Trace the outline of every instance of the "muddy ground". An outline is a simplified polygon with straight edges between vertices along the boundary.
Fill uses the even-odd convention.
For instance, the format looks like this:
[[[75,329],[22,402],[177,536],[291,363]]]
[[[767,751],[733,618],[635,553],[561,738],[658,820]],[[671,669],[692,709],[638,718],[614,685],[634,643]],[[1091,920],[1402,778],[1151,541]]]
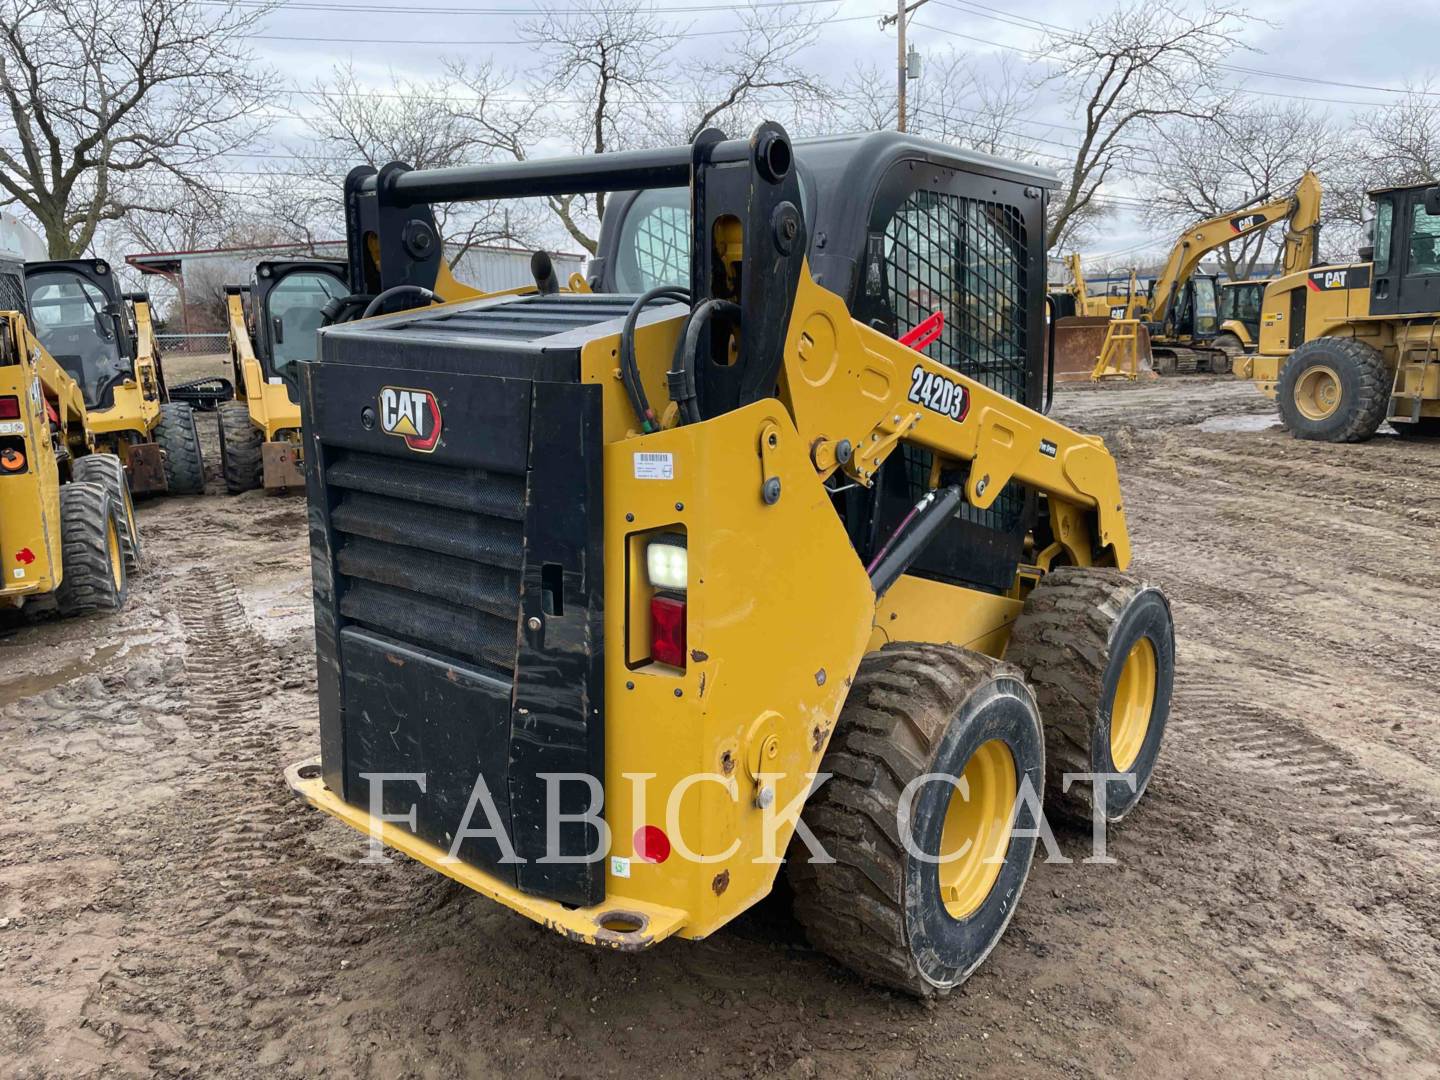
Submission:
[[[807,946],[779,904],[755,912],[703,943],[671,941],[644,955],[619,955],[571,944],[412,863],[358,865],[364,840],[288,796],[280,768],[318,750],[303,509],[296,498],[209,495],[152,502],[140,511],[149,567],[121,616],[33,626],[0,639],[0,1076],[787,1076],[1440,1076],[1440,443],[1411,444],[1387,434],[1359,447],[1299,443],[1268,424],[1271,407],[1243,383],[1197,378],[1059,395],[1057,416],[1105,436],[1119,457],[1139,570],[1173,597],[1180,646],[1177,698],[1159,769],[1144,803],[1110,840],[1115,866],[1085,865],[1086,835],[1060,832],[1071,865],[1037,865],[1008,934],[980,972],[950,999],[930,1007],[866,987]],[[213,462],[213,418],[202,422]]]

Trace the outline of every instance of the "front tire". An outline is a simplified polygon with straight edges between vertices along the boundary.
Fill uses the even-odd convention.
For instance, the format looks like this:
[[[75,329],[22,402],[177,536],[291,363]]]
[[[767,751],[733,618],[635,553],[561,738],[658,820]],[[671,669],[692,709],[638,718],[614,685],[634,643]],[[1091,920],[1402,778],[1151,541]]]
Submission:
[[[228,494],[235,494],[259,488],[263,481],[262,433],[251,423],[248,405],[243,402],[230,402],[218,407],[219,437],[223,476]]]
[[[1283,424],[1296,438],[1333,442],[1360,442],[1372,437],[1385,417],[1392,379],[1382,354],[1370,345],[1352,338],[1322,338],[1302,344],[1284,361],[1277,383],[1277,401]]]
[[[204,489],[204,466],[193,412],[188,404],[168,402],[160,405],[160,420],[154,432],[155,440],[164,452],[164,468],[170,494],[201,494]]]
[[[75,461],[72,467],[72,479],[79,482],[93,482],[105,487],[119,511],[123,525],[120,539],[127,573],[132,576],[140,571],[142,548],[133,501],[123,463],[117,455],[96,453],[87,455]]]
[[[60,502],[62,557],[62,579],[54,597],[61,616],[78,616],[100,611],[114,611],[124,606],[128,593],[128,581],[120,538],[123,528],[120,511],[103,484],[73,481],[60,487]]]
[[[871,981],[921,997],[941,996],[962,983],[995,947],[1013,914],[1033,858],[1044,769],[1044,742],[1034,698],[1014,667],[951,646],[899,643],[864,658],[821,768],[833,776],[808,802],[802,819],[833,861],[821,861],[798,839],[792,846],[789,873],[795,896],[795,912],[813,945]]]
[[[1167,722],[1174,677],[1175,642],[1169,603],[1160,591],[1115,569],[1060,567],[1045,575],[1030,593],[1012,631],[1005,658],[1022,669],[1033,688],[1046,726],[1046,808],[1076,821],[1093,819],[1097,794],[1090,781],[1077,779],[1075,774],[1112,774],[1101,790],[1105,821],[1118,822],[1136,806],[1151,779]]]

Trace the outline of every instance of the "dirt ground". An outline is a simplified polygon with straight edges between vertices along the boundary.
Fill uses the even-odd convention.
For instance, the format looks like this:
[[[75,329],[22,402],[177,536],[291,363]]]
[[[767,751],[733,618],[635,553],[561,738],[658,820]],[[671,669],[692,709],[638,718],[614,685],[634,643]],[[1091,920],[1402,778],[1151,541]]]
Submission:
[[[1009,932],[976,977],[932,1007],[868,988],[808,947],[776,902],[701,943],[670,941],[643,955],[620,955],[572,944],[410,862],[361,866],[363,839],[287,795],[281,766],[318,752],[303,502],[293,498],[223,495],[214,481],[214,418],[201,421],[213,467],[209,495],[149,502],[140,512],[149,565],[121,616],[32,626],[0,642],[0,1076],[430,1077],[511,1075],[822,1076],[1440,1076],[1440,442],[1406,443],[1387,433],[1358,447],[1298,443],[1271,425],[1271,407],[1244,383],[1180,377],[1140,387],[1060,392],[1057,417],[1105,436],[1120,460],[1139,573],[1164,586],[1175,604],[1179,677],[1168,740],[1146,801],[1109,840],[1116,865],[1087,865],[1088,835],[1059,832],[1070,865],[1037,864]]]

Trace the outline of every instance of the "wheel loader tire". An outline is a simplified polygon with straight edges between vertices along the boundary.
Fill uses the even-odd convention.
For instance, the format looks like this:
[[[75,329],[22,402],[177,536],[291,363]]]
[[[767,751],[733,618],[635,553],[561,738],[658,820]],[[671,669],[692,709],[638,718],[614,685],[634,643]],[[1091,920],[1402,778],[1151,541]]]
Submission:
[[[1322,338],[1302,344],[1283,362],[1277,384],[1277,402],[1284,426],[1297,438],[1333,442],[1360,442],[1372,437],[1385,417],[1393,378],[1380,352],[1364,342],[1347,338]]]
[[[799,836],[792,845],[788,874],[794,893],[794,910],[812,944],[866,979],[921,997],[941,996],[964,981],[994,948],[1010,919],[1028,874],[1034,848],[1044,770],[1044,742],[1034,698],[1016,668],[957,647],[897,642],[864,658],[820,770],[832,776],[809,800],[801,819],[833,862],[816,856]],[[966,798],[951,778],[964,777]],[[1013,828],[1010,815],[1021,794]]]
[[[62,581],[55,595],[58,611],[63,616],[83,615],[98,611],[114,611],[124,606],[128,593],[128,583],[120,537],[124,527],[120,510],[105,487],[101,483],[72,481],[60,487],[62,562]]]
[[[72,467],[72,477],[74,481],[99,483],[108,491],[114,504],[119,508],[123,527],[120,538],[127,574],[132,577],[141,570],[142,547],[134,505],[123,463],[117,455],[96,453],[77,459]]]
[[[1408,439],[1419,438],[1440,438],[1440,418],[1432,417],[1424,417],[1409,423],[1392,421],[1391,426],[1399,435]]]
[[[1047,766],[1045,804],[1048,813],[1088,822],[1095,816],[1096,793],[1089,780],[1076,779],[1076,774],[1110,774],[1102,789],[1104,819],[1119,822],[1139,801],[1150,781],[1167,722],[1173,685],[1175,649],[1173,623],[1168,602],[1161,591],[1114,569],[1061,567],[1045,575],[1030,594],[1013,627],[1005,658],[1023,670],[1037,698],[1044,724]]]
[[[248,406],[242,402],[230,402],[218,407],[219,437],[223,476],[228,494],[235,494],[259,488],[263,481],[262,434],[251,422]]]
[[[204,488],[204,469],[199,440],[192,409],[188,404],[169,402],[160,405],[161,418],[155,430],[155,439],[165,453],[164,467],[170,494],[201,494]]]

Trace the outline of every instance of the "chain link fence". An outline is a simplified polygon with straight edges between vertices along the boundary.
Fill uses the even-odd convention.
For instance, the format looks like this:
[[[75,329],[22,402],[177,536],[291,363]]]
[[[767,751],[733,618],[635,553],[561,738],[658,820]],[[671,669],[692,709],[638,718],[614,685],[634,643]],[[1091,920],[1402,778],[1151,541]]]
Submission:
[[[229,352],[228,335],[225,333],[162,333],[157,335],[158,344],[162,354],[178,356],[199,356]]]

